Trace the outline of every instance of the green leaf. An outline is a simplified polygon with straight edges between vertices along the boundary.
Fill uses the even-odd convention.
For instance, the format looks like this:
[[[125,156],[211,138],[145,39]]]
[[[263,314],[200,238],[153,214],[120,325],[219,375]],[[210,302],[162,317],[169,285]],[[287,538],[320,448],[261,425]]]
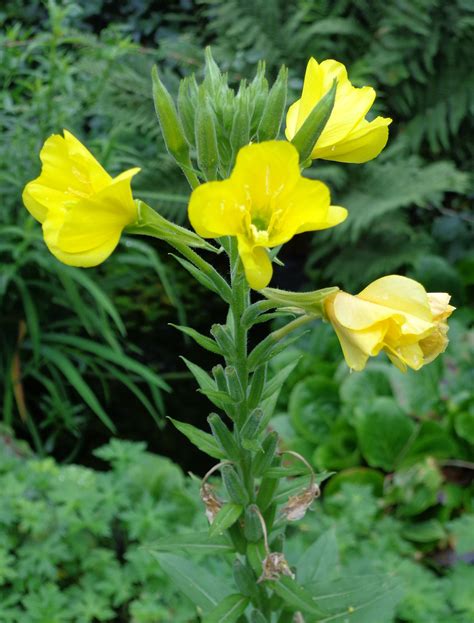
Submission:
[[[223,532],[234,524],[240,517],[243,511],[243,506],[238,504],[230,503],[226,503],[219,511],[214,519],[209,531],[210,536],[214,536]]]
[[[222,459],[226,458],[223,452],[212,435],[201,430],[189,424],[175,420],[169,417],[168,418],[179,431],[183,434],[198,448],[210,456],[217,459]]]
[[[395,612],[395,607],[403,595],[399,583],[390,575],[378,576],[353,576],[325,582],[317,581],[305,586],[311,593],[318,605],[327,612],[326,616],[316,619],[317,623],[393,623]]]
[[[166,391],[170,390],[168,384],[164,381],[155,373],[146,366],[142,364],[121,352],[118,352],[110,347],[100,344],[91,340],[71,335],[54,333],[47,333],[43,335],[50,342],[64,344],[93,354],[100,358],[105,359],[127,370],[136,374],[150,384],[158,388]]]
[[[435,519],[431,519],[420,523],[403,525],[402,533],[405,538],[411,541],[422,543],[427,543],[440,540],[446,538],[446,532],[441,523]]]
[[[440,459],[456,456],[457,450],[457,445],[453,438],[448,432],[440,423],[432,421],[426,421],[421,423],[403,459],[403,464],[411,464],[427,456],[434,457]]]
[[[197,606],[206,612],[211,610],[217,606],[222,599],[228,594],[227,581],[222,577],[218,577],[212,574],[204,568],[196,564],[188,558],[166,553],[153,554],[157,559],[162,569],[171,579],[179,590]]]
[[[198,344],[209,351],[219,355],[222,354],[220,348],[213,339],[208,337],[189,327],[170,323],[168,324],[194,339]]]
[[[167,537],[154,542],[150,546],[150,551],[161,552],[174,552],[179,549],[201,553],[211,553],[216,554],[220,553],[233,552],[235,547],[223,536],[212,536],[206,531],[204,532],[193,532],[176,535],[168,535]]]
[[[302,356],[303,355],[296,356],[294,360],[280,370],[266,383],[262,398],[265,400],[272,397],[274,393],[279,393],[283,385],[291,373],[298,364]]]
[[[335,531],[334,529],[330,529],[319,537],[317,541],[310,546],[303,554],[298,561],[297,568],[297,575],[299,583],[303,585],[308,583],[330,578],[336,574],[338,561],[338,548]]]
[[[454,421],[454,425],[456,432],[459,436],[467,441],[471,444],[474,444],[474,412],[468,412],[467,411],[456,414]]]
[[[381,467],[388,471],[393,470],[399,461],[403,457],[403,453],[411,439],[415,429],[415,425],[411,419],[404,414],[393,399],[386,397],[380,397],[375,399],[370,410],[363,413],[356,425],[357,434],[362,453],[368,464],[374,467]]]
[[[206,616],[204,618],[203,623],[233,623],[237,621],[241,615],[243,615],[250,601],[249,597],[239,594],[233,594],[228,596],[213,610]]]
[[[295,582],[294,580],[287,576],[281,576],[278,580],[272,583],[272,585],[275,591],[284,601],[288,605],[296,609],[313,615],[322,616],[324,613],[318,606],[316,601],[311,594],[306,589]]]
[[[315,375],[307,378],[297,383],[290,394],[289,403],[289,412],[293,427],[304,439],[319,444],[328,437],[340,410],[340,405],[338,391],[338,385],[333,381],[322,375]]]
[[[46,345],[42,345],[41,350],[41,354],[48,360],[53,363],[60,373],[67,379],[84,401],[90,408],[111,431],[116,432],[115,426],[105,412],[94,393],[87,383],[86,383],[73,365],[70,360],[57,350]]]

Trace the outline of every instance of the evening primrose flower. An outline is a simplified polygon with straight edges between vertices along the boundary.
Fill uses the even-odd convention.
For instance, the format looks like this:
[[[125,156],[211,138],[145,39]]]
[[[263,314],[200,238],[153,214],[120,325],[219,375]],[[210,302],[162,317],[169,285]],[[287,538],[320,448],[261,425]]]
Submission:
[[[332,227],[342,222],[348,214],[344,208],[330,205],[330,193],[326,185],[321,182],[304,178],[300,174],[298,152],[294,146],[284,141],[269,141],[243,147],[238,154],[235,167],[229,179],[205,183],[194,190],[189,203],[189,218],[196,232],[204,238],[216,238],[229,235],[237,237],[239,253],[243,263],[248,284],[255,289],[261,289],[269,283],[272,275],[272,264],[267,252],[268,248],[279,246],[292,238],[295,234]]]
[[[46,141],[40,153],[42,168],[40,176],[26,185],[23,194],[23,202],[28,210],[42,225],[45,242],[51,252],[63,263],[74,266],[89,267],[100,264],[112,253],[119,241],[123,229],[137,219],[137,207],[131,193],[131,179],[140,169],[132,168],[112,178],[79,140],[65,129],[64,136],[52,135]]]
[[[355,296],[339,291],[328,296],[324,303],[326,316],[332,324],[340,341],[346,362],[351,369],[362,370],[370,356],[376,356],[382,349],[397,367],[403,371],[409,367],[415,370],[432,361],[447,348],[448,341],[447,337],[448,327],[446,320],[456,308],[449,305],[450,296],[446,293],[427,293],[421,284],[406,277],[391,275],[376,280]]]
[[[301,98],[292,104],[288,110],[286,122],[286,138],[291,141],[308,116],[321,99],[330,89],[335,78],[337,82],[337,86],[334,106],[328,121],[317,141],[311,154],[312,159],[323,159],[349,163],[362,163],[374,159],[382,150],[388,141],[388,126],[392,120],[380,116],[369,122],[365,118],[374,101],[376,95],[373,88],[367,86],[359,88],[354,87],[349,80],[345,66],[341,63],[331,59],[319,63],[312,57],[307,65]]]

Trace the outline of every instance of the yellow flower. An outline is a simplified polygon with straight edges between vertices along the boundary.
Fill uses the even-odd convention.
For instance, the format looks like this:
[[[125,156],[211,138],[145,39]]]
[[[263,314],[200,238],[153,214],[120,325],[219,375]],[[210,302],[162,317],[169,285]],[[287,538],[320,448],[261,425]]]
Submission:
[[[195,189],[191,196],[189,207],[189,218],[196,232],[204,238],[216,238],[229,235],[237,237],[239,253],[243,263],[247,280],[252,288],[261,289],[269,283],[272,275],[272,265],[266,249],[278,246],[288,241],[296,234],[308,231],[324,229],[337,225],[347,217],[347,211],[343,208],[330,205],[329,189],[321,182],[301,177],[298,161],[298,153],[295,147],[285,141],[269,141],[243,147],[238,154],[235,167],[230,177],[223,181],[208,182]]]
[[[386,145],[388,138],[388,125],[393,121],[389,118],[378,117],[369,123],[365,118],[375,99],[375,90],[371,87],[355,88],[348,79],[346,67],[340,62],[329,59],[320,64],[312,57],[307,65],[302,94],[301,98],[292,104],[288,111],[286,122],[286,138],[291,141],[318,102],[330,89],[335,78],[338,79],[334,107],[327,123],[317,141],[311,154],[312,160],[317,158],[350,163],[363,163],[375,158]]]
[[[415,370],[432,361],[445,350],[448,343],[447,335],[448,327],[446,320],[456,308],[449,305],[450,296],[446,293],[427,293],[420,283],[405,277],[392,275],[376,280],[356,296],[340,291],[327,297],[324,304],[326,316],[332,324],[340,341],[346,362],[351,369],[362,370],[370,356],[376,356],[382,349],[397,367],[403,371],[409,367]]]
[[[52,135],[46,141],[40,153],[43,168],[40,176],[26,185],[23,194],[23,202],[35,219],[42,223],[44,238],[49,249],[61,262],[74,266],[89,267],[101,263],[112,253],[119,241],[123,229],[137,219],[137,208],[131,193],[131,178],[140,170],[136,168],[128,170],[113,178],[107,173],[87,149],[68,131],[64,130],[64,136]]]

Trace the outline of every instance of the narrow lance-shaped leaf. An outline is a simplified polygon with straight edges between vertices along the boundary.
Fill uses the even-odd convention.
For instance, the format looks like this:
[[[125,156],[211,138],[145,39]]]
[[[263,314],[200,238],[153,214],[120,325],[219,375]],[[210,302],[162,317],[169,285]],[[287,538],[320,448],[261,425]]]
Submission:
[[[168,418],[179,431],[183,434],[198,448],[210,456],[217,459],[225,459],[225,454],[218,445],[215,439],[209,434],[189,424],[170,418]]]

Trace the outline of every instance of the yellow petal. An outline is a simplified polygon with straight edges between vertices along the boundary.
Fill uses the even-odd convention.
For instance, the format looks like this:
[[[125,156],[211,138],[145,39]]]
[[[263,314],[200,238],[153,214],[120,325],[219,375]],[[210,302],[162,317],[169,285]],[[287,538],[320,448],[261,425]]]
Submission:
[[[234,169],[230,179],[235,188],[243,189],[251,208],[252,214],[271,209],[271,202],[276,200],[283,191],[288,191],[297,184],[300,178],[299,157],[297,150],[292,144],[285,141],[267,141],[262,143],[256,143],[244,147],[239,151]]]
[[[423,353],[424,361],[425,364],[429,363],[434,360],[437,356],[445,351],[449,342],[447,337],[448,327],[447,323],[441,322],[430,335],[419,341],[419,345]]]
[[[421,284],[412,279],[403,276],[395,275],[390,275],[381,278],[373,282],[357,295],[360,299],[395,309],[430,323],[432,320],[432,315],[427,293]]]
[[[189,219],[194,230],[201,236],[205,238],[229,235],[235,235],[243,231],[245,215],[247,211],[247,203],[242,189],[238,188],[230,179],[222,181],[204,183],[192,191],[188,209]]]
[[[80,171],[75,175],[83,175],[91,185],[95,193],[99,191],[110,183],[111,177],[91,153],[79,140],[66,130],[63,130],[65,140],[70,160],[74,163],[73,167],[79,167]]]
[[[27,184],[24,189],[22,195],[22,199],[25,206],[30,213],[35,219],[41,223],[45,220],[47,213],[48,209],[45,203],[41,202],[37,197],[37,192],[35,192],[36,186],[35,180]],[[42,188],[40,186],[40,191]]]
[[[330,117],[322,133],[317,142],[317,148],[322,149],[331,146],[344,139],[364,117],[372,105],[375,98],[375,91],[370,87],[355,88],[348,79],[345,66],[337,61],[329,59],[320,64],[312,57],[307,65],[301,99],[290,108],[287,119],[287,136],[290,140],[302,125],[312,110],[331,87],[334,79],[337,79],[337,88],[334,106]]]
[[[83,252],[71,253],[65,251],[57,246],[48,244],[46,234],[45,240],[51,253],[59,260],[63,263],[71,266],[87,268],[97,266],[107,259],[113,252],[119,242],[121,235],[121,230],[117,231],[109,231],[108,235],[106,240],[101,243],[98,247],[89,249]]]
[[[389,118],[377,117],[374,121],[370,122],[362,120],[357,127],[346,136],[344,140],[338,143],[321,148],[318,141],[311,155],[313,159],[319,158],[334,161],[349,163],[363,163],[371,160],[378,156],[385,146],[388,140],[388,125],[393,121]]]
[[[267,286],[271,279],[273,271],[271,261],[265,248],[250,245],[246,238],[242,236],[238,236],[238,246],[239,254],[243,264],[247,281],[251,288],[255,290],[259,290]]]
[[[330,206],[330,193],[326,185],[321,182],[304,178],[300,178],[297,184],[287,192],[283,192],[274,203],[275,220],[270,237],[269,246],[276,246],[285,242],[299,233],[324,229],[337,225],[347,217],[347,212],[344,208],[337,206]]]
[[[427,293],[427,295],[432,315],[434,320],[441,320],[449,317],[456,308],[448,304],[451,298],[451,296],[447,293]]]
[[[346,362],[351,369],[359,371],[364,368],[369,357],[377,355],[382,347],[385,335],[388,329],[388,322],[384,321],[376,322],[367,328],[356,331],[349,329],[341,324],[338,319],[338,315],[336,308],[338,305],[338,300],[344,293],[340,292],[327,298],[324,303],[326,315],[331,322],[334,328],[340,342]],[[347,299],[343,298],[343,302],[347,303]]]
[[[114,239],[121,234],[124,227],[136,220],[137,216],[137,208],[132,196],[130,183],[132,178],[140,169],[133,168],[116,177],[111,184],[92,197],[81,201],[73,205],[63,216],[63,223],[59,227],[55,243],[63,251],[69,253],[81,253],[101,246],[107,243],[110,237]],[[45,236],[48,229],[48,224],[51,220],[55,211],[53,210],[45,222]],[[52,235],[48,239],[53,240]]]
[[[414,370],[418,370],[425,364],[424,359],[423,352],[418,343],[408,345],[404,345],[394,348],[386,344],[384,349],[392,362],[402,371],[406,371],[407,366]]]
[[[345,328],[356,331],[367,329],[378,323],[391,319],[397,319],[402,323],[405,317],[401,314],[397,314],[396,310],[361,299],[357,296],[353,296],[344,292],[339,292],[335,298],[334,303],[334,315],[338,322]]]

